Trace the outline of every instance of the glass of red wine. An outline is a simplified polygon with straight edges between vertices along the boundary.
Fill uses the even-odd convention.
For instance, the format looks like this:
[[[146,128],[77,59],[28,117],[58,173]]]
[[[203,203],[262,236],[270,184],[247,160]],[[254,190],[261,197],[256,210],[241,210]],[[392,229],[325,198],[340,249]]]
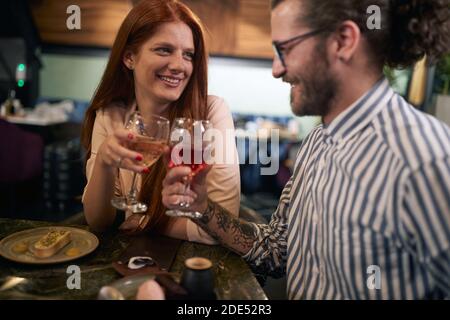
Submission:
[[[211,147],[211,143],[206,134],[209,129],[212,129],[212,124],[207,120],[194,120],[187,118],[176,118],[173,123],[171,131],[170,146],[171,150],[170,155],[170,159],[168,165],[169,169],[180,166],[187,166],[191,168],[191,173],[183,179],[185,193],[190,189],[191,183],[195,176],[203,170],[207,168],[208,157],[212,155],[209,152]],[[185,217],[197,219],[203,216],[198,212],[190,210],[190,203],[181,201],[178,205],[178,208],[173,210],[167,210],[166,215],[173,217]]]
[[[168,119],[155,115],[151,115],[145,118],[136,110],[131,116],[125,127],[136,135],[132,141],[128,142],[126,147],[143,155],[142,164],[147,167],[151,167],[159,158],[163,154],[164,150],[167,145],[170,131],[170,123]],[[137,175],[135,172],[133,176],[131,188],[129,192],[126,196],[115,197],[111,200],[111,204],[117,209],[134,213],[139,213],[146,212],[148,208],[147,204],[137,201],[137,189],[136,185]]]

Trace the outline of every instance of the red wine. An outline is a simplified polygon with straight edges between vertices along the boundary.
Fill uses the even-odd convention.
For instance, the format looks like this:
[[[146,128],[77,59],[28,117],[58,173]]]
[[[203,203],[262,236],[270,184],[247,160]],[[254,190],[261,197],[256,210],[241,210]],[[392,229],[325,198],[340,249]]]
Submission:
[[[179,157],[178,161],[174,161],[171,156],[168,167],[173,168],[179,166],[187,166],[191,168],[192,174],[193,175],[195,175],[207,167],[207,165],[204,160],[203,155],[203,150],[198,149],[190,148],[190,158],[187,159],[187,162],[182,162],[185,160],[183,156],[183,149],[179,150],[179,154],[176,154],[177,157]],[[195,163],[197,159],[195,157],[196,151],[200,156],[201,154],[201,163]],[[173,146],[171,149],[171,155],[174,148]]]

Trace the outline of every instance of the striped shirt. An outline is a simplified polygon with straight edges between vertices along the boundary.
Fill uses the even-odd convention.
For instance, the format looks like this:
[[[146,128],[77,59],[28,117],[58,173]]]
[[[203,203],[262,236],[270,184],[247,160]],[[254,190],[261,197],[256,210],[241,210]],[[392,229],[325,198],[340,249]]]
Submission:
[[[274,276],[287,275],[287,289],[289,299],[440,299],[450,297],[450,129],[438,120],[415,109],[391,89],[386,79],[382,79],[371,89],[329,124],[316,127],[304,141],[299,151],[292,176],[283,192],[277,209],[268,225],[257,225],[258,238],[254,246],[244,257],[256,271]]]

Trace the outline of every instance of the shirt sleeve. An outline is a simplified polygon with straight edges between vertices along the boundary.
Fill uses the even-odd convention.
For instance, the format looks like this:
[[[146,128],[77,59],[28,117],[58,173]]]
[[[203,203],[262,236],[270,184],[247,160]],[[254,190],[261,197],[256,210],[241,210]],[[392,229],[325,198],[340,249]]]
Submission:
[[[256,273],[266,274],[276,278],[284,276],[286,272],[287,248],[287,240],[288,218],[290,203],[290,197],[293,178],[291,177],[284,189],[281,196],[279,204],[268,225],[262,224],[255,225],[257,232],[257,238],[251,250],[243,257],[250,265]]]
[[[257,238],[251,250],[246,254],[243,257],[250,265],[255,272],[268,275],[274,277],[281,277],[286,274],[287,252],[288,223],[290,214],[301,214],[299,207],[291,208],[291,203],[295,194],[292,193],[292,189],[296,189],[303,173],[299,172],[300,165],[309,155],[309,151],[321,136],[322,126],[318,126],[312,130],[304,140],[298,151],[295,162],[293,174],[283,189],[278,206],[268,225],[262,224],[254,226],[257,228]]]
[[[89,158],[86,163],[86,173],[87,183],[84,189],[82,199],[83,204],[84,202],[85,194],[91,178],[97,154],[100,147],[108,135],[108,131],[105,117],[103,109],[99,109],[96,113],[96,118],[94,123],[91,141],[91,154]],[[115,192],[116,195],[121,195],[121,190],[120,183],[119,179],[116,179]]]
[[[429,273],[433,281],[440,292],[445,298],[450,298],[450,176],[450,158],[441,160],[437,160],[423,165],[418,169],[411,173],[406,182],[404,196],[402,205],[404,209],[402,217],[402,223],[406,231],[404,244]]]
[[[235,140],[233,119],[229,108],[224,99],[213,96],[209,97],[208,119],[212,122],[213,128],[219,131],[224,140],[221,145],[227,158],[222,161],[214,163],[207,177],[207,190],[209,198],[235,216],[239,216],[240,200],[240,176],[237,150]],[[209,244],[218,244],[215,240],[196,224],[189,220],[186,227],[189,241],[199,242]],[[229,142],[227,139],[227,135],[231,138]]]

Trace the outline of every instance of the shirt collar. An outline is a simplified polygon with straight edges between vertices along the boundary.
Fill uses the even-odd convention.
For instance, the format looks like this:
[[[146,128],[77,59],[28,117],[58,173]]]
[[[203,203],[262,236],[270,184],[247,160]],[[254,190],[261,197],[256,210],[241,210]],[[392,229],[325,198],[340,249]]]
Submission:
[[[336,117],[329,125],[323,125],[323,132],[328,139],[338,141],[348,138],[368,125],[372,120],[387,104],[394,94],[393,90],[390,88],[388,80],[383,76],[374,86],[343,112]]]

